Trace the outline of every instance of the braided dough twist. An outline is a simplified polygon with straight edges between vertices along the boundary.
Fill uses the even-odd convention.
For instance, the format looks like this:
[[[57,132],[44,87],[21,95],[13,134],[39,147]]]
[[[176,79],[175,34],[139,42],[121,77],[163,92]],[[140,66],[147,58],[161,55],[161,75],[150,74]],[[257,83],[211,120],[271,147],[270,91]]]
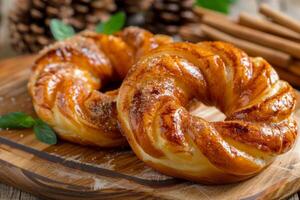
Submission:
[[[43,50],[34,65],[33,70],[28,86],[30,93],[32,97],[35,110],[39,117],[53,127],[59,136],[67,140],[82,144],[97,145],[103,147],[111,147],[126,144],[125,138],[120,134],[117,122],[116,102],[117,90],[104,93],[99,91],[104,85],[108,85],[112,82],[121,81],[135,61],[146,52],[162,44],[172,42],[169,37],[161,35],[154,35],[147,31],[138,28],[130,27],[115,35],[108,35],[85,32],[65,41],[59,42],[50,47]]]
[[[181,43],[167,44],[156,49],[140,59],[127,75],[120,88],[117,103],[118,117],[123,131],[133,150],[140,159],[159,171],[168,175],[206,183],[225,183],[239,181],[254,175],[270,164],[275,157],[291,148],[295,140],[297,132],[296,123],[292,113],[295,107],[295,95],[292,87],[286,82],[279,80],[278,75],[270,65],[262,58],[250,58],[242,51],[229,44],[220,42],[204,42],[199,44]],[[209,122],[199,117],[191,115],[186,108],[194,98],[208,105],[215,106],[226,115],[225,121]]]

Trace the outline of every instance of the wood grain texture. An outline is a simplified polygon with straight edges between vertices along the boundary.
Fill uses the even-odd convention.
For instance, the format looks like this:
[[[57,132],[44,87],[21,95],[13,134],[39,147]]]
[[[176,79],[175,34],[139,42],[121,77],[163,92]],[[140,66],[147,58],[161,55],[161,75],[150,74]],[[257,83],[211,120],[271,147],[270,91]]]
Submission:
[[[295,194],[290,197],[289,198],[288,200],[299,200],[299,198],[298,194]]]
[[[21,191],[15,188],[8,186],[9,185],[0,184],[0,200],[37,200],[39,199],[27,193]]]
[[[266,199],[287,197],[300,188],[300,143],[296,146],[294,150],[280,157],[269,167],[256,177],[240,183],[227,185],[213,186],[202,185],[165,176],[149,168],[136,158],[129,148],[110,150],[96,149],[79,146],[61,141],[57,145],[49,146],[36,141],[31,129],[15,131],[11,130],[4,130],[0,132],[0,180],[13,186],[29,192],[41,198],[54,199],[129,199],[183,199],[187,198],[192,199]],[[15,111],[22,111],[34,115],[30,99],[27,93],[26,84],[30,72],[29,67],[34,58],[27,56],[0,62],[0,114]],[[215,109],[202,106],[193,112],[209,120],[218,120],[224,117]],[[295,115],[300,118],[300,108]]]

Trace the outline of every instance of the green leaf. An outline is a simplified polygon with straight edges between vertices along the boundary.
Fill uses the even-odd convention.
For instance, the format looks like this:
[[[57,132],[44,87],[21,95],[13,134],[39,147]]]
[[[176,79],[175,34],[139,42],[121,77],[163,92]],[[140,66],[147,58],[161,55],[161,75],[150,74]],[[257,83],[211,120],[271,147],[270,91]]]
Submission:
[[[69,25],[65,24],[65,23],[58,19],[52,19],[50,23],[50,29],[53,36],[56,40],[65,40],[65,39],[70,37],[74,35],[75,35],[75,31],[73,27]]]
[[[224,13],[229,13],[229,9],[231,4],[235,2],[237,0],[197,0],[196,5],[199,6],[209,9]]]
[[[0,117],[0,128],[10,128],[15,129],[28,128],[32,127],[35,123],[35,120],[30,116],[24,113],[20,112],[13,112],[8,114],[7,114]]]
[[[229,3],[232,4],[236,3],[237,0],[228,0]]]
[[[112,34],[120,30],[121,30],[124,25],[126,20],[126,16],[124,12],[119,12],[110,17],[110,19],[108,21],[100,23],[96,26],[96,31],[97,33]]]
[[[35,124],[33,129],[35,133],[37,139],[44,143],[52,145],[57,143],[57,137],[55,133],[51,127],[47,124],[41,120],[40,119],[36,119],[36,124]]]

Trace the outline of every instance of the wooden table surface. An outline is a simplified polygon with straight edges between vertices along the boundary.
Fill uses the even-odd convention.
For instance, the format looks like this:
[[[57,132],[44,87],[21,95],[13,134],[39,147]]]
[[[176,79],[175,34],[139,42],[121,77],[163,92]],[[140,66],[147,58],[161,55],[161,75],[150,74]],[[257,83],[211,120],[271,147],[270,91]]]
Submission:
[[[231,13],[232,15],[236,15],[242,10],[251,13],[256,13],[257,4],[262,2],[267,3],[273,7],[277,9],[279,9],[300,20],[300,11],[299,13],[300,5],[300,1],[298,0],[244,0],[238,0],[236,4],[232,7]],[[0,200],[37,200],[39,199],[27,193],[21,191],[17,189],[0,183]],[[297,194],[297,193],[288,198],[290,200],[299,200],[300,194],[300,193]],[[1,67],[1,63],[0,61],[0,65]]]

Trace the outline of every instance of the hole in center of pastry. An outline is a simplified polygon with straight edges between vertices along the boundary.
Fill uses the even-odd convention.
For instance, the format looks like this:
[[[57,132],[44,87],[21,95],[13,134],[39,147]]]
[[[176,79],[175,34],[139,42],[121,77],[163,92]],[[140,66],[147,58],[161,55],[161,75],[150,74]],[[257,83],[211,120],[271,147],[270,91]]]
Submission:
[[[106,83],[100,90],[100,91],[104,93],[107,92],[119,89],[120,85],[121,87],[122,81],[118,79],[118,80],[111,81]]]
[[[225,114],[220,111],[220,110],[213,106],[208,106],[204,104],[199,101],[193,100],[188,106],[187,108],[192,115],[200,117],[206,120],[207,121],[222,121],[226,118]]]

